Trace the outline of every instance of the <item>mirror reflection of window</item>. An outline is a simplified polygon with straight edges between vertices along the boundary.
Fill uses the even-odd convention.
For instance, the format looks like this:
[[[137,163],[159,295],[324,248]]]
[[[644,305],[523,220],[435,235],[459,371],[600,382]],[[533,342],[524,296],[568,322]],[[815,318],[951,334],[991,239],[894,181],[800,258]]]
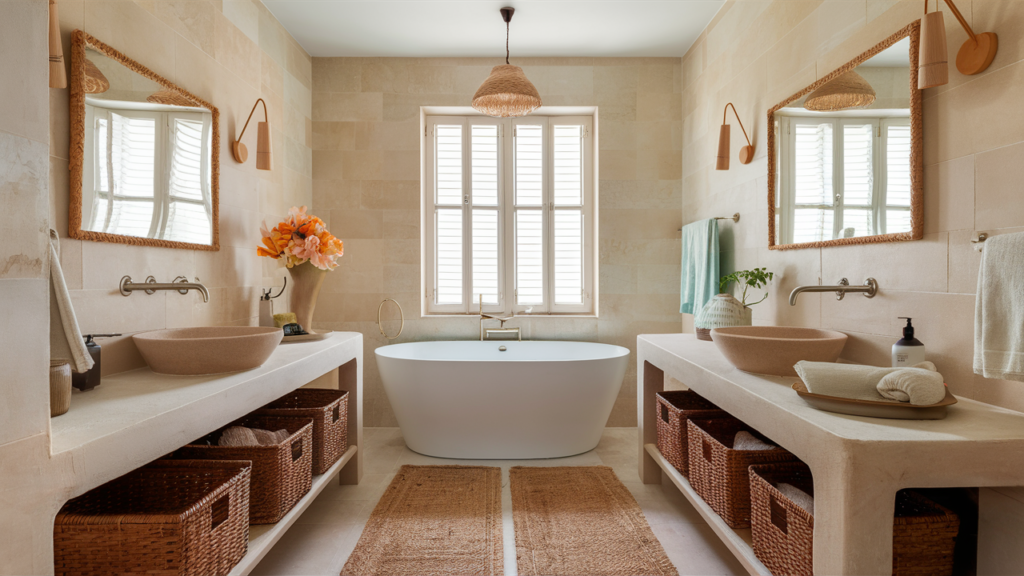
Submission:
[[[85,177],[83,181],[83,222],[90,231],[201,244],[212,242],[212,215],[210,151],[212,144],[212,115],[208,112],[169,106],[86,98],[86,141],[94,145],[86,146]]]

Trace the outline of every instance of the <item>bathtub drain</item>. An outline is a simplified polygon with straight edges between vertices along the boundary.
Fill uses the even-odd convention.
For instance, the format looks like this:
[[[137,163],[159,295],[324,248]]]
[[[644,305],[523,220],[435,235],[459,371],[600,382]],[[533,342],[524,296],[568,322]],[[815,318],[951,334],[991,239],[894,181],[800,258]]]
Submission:
[[[500,346],[498,350],[503,352],[507,350],[506,346]]]

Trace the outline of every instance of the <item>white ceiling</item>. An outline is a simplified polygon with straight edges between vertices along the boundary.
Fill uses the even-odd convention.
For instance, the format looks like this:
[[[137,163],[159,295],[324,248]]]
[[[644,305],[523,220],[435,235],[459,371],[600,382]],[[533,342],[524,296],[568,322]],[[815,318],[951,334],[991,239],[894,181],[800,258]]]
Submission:
[[[448,0],[262,0],[265,4],[298,42],[314,57],[361,56],[469,57],[495,57],[505,55],[505,25],[498,10],[508,5],[516,9],[511,25],[510,50],[513,65],[516,57],[571,56],[607,57],[616,56],[683,56],[725,0]]]

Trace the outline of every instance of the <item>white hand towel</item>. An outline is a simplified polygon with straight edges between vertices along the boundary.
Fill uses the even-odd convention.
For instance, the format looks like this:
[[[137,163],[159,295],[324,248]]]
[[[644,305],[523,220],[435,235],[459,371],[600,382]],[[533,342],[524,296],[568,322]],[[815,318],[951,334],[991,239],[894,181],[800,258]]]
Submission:
[[[746,431],[740,431],[735,435],[733,443],[733,449],[742,451],[761,450],[771,450],[777,447],[773,445],[762,441],[752,434]]]
[[[940,402],[945,396],[944,376],[935,371],[922,368],[906,368],[885,375],[877,385],[878,392],[886,398],[916,405],[930,405]]]
[[[806,511],[813,516],[814,510],[814,497],[793,485],[786,483],[779,483],[776,487],[783,495],[796,505]]]
[[[990,378],[1024,381],[1024,233],[994,236],[985,241],[981,266],[978,281],[975,317],[974,372]]]
[[[863,400],[896,402],[880,395],[876,387],[883,377],[900,368],[883,368],[852,364],[800,361],[793,367],[810,392],[823,395]]]
[[[50,229],[50,350],[51,360],[69,363],[75,372],[84,373],[93,367],[94,362],[85,345],[72,305],[60,264],[59,251],[59,238],[56,231]]]

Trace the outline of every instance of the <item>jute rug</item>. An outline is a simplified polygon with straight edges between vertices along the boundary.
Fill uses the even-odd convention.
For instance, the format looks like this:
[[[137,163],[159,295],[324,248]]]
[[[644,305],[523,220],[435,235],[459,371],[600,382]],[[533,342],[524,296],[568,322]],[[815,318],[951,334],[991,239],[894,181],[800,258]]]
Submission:
[[[512,467],[510,473],[514,527],[517,553],[518,573],[523,576],[577,575],[606,576],[632,576],[645,575],[674,576],[678,573],[650,528],[634,498],[609,467]]]
[[[405,466],[401,467],[374,510],[342,572],[342,576],[385,576],[419,575],[424,576],[503,575],[503,554],[500,468],[476,466]]]

